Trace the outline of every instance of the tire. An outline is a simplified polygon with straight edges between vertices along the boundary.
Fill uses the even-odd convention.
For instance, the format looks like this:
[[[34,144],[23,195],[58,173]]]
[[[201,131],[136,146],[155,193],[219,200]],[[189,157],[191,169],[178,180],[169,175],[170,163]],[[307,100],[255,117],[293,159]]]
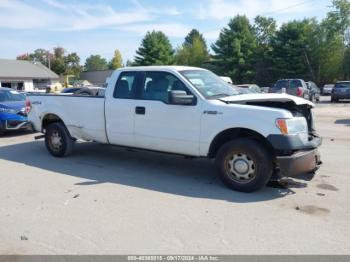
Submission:
[[[256,191],[264,187],[271,178],[273,169],[273,163],[271,155],[262,144],[254,140],[247,138],[239,138],[231,141],[223,145],[219,150],[216,157],[216,165],[219,176],[225,185],[234,190],[247,193]]]
[[[51,123],[46,129],[45,136],[45,144],[47,149],[50,153],[52,155],[56,157],[62,157],[67,156],[72,153],[74,143],[73,139],[70,135],[69,132],[65,126],[62,122]]]
[[[331,98],[331,102],[335,103],[338,102],[338,99],[336,99],[332,97]]]

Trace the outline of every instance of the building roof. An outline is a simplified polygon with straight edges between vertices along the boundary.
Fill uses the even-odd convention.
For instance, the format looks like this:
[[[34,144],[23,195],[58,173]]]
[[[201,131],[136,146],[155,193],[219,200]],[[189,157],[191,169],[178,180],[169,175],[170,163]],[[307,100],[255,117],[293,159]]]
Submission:
[[[0,59],[0,78],[17,79],[59,79],[58,75],[40,63],[38,62],[33,62],[21,60]]]

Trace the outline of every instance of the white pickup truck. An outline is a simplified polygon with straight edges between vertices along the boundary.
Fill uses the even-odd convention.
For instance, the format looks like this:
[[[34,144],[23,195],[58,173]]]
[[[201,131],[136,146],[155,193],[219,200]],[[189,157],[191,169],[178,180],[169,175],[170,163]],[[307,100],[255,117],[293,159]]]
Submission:
[[[321,162],[317,149],[322,141],[315,132],[311,109],[314,104],[301,98],[284,94],[240,94],[235,87],[227,83],[211,72],[202,68],[171,66],[153,67],[133,67],[116,70],[110,78],[104,95],[94,96],[30,95],[27,104],[29,119],[36,130],[44,133],[46,147],[53,156],[62,157],[70,154],[77,139],[134,148],[177,154],[194,157],[204,157],[215,160],[219,175],[224,183],[232,189],[245,192],[252,192],[265,186],[273,174],[281,176],[294,176],[308,172],[315,171]]]

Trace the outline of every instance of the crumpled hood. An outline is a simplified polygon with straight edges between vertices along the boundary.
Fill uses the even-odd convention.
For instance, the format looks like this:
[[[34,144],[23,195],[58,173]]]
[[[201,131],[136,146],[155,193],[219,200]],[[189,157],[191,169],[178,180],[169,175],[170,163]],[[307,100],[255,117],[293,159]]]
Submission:
[[[221,101],[231,103],[240,103],[256,101],[257,102],[269,101],[288,102],[292,101],[293,102],[297,105],[304,105],[306,104],[311,106],[312,107],[316,106],[311,102],[305,99],[298,97],[286,94],[274,94],[276,93],[270,94],[258,94],[253,93],[255,94],[245,94],[232,96],[221,98],[220,99]]]

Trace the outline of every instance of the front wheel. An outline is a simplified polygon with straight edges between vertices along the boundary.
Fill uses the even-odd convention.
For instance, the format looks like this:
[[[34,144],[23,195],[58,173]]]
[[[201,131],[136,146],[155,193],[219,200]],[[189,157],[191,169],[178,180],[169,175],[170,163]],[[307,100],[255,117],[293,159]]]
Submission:
[[[61,157],[69,155],[72,152],[73,148],[73,143],[74,143],[73,139],[70,135],[69,132],[63,123],[59,122],[58,122],[50,124],[46,129],[45,136],[45,143],[48,150],[53,156],[57,157]]]
[[[219,175],[224,184],[234,190],[244,192],[251,192],[256,191],[265,186],[270,179],[273,171],[272,157],[262,144],[254,140],[247,138],[242,138],[233,140],[223,145],[218,152],[216,159],[216,164]]]

